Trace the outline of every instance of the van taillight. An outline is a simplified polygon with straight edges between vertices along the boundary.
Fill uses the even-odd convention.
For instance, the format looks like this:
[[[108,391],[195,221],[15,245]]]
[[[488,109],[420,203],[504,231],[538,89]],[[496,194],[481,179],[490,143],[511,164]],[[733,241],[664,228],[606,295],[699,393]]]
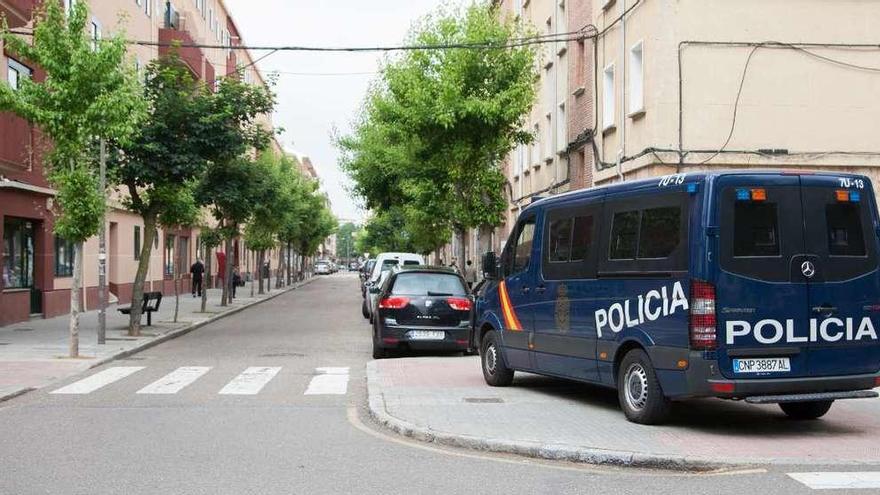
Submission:
[[[383,298],[379,303],[379,309],[401,309],[405,307],[409,304],[409,298],[406,297],[394,296]]]
[[[689,332],[691,349],[698,350],[713,350],[717,348],[716,332],[715,289],[713,285],[699,280],[692,280],[691,285],[690,312]]]

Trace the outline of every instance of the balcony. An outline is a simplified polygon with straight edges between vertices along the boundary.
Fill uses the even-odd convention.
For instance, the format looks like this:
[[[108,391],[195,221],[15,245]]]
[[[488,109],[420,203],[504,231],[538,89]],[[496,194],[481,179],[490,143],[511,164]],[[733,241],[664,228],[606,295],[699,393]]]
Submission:
[[[166,27],[170,24],[166,24],[164,28],[159,29],[159,55],[164,56],[170,53],[172,49],[171,44],[178,42],[184,45],[194,44],[192,37],[187,31],[178,29],[174,27]],[[197,47],[187,46],[181,46],[179,49],[179,56],[186,64],[197,79],[204,79],[204,74],[203,62],[205,58],[201,49]],[[166,12],[166,18],[171,19],[172,16]],[[177,15],[177,25],[180,26],[180,19]]]

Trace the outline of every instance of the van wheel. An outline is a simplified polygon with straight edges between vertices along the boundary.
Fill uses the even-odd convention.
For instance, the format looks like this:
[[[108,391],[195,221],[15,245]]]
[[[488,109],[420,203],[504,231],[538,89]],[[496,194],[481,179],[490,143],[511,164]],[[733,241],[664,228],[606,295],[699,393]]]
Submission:
[[[619,402],[627,419],[632,422],[643,424],[657,424],[663,422],[669,415],[671,403],[663,393],[648,355],[642,349],[633,349],[624,356],[619,368],[617,383]]]
[[[481,350],[481,362],[484,378],[487,384],[498,387],[508,386],[512,383],[514,375],[514,371],[506,366],[501,352],[499,340],[495,331],[489,331],[483,338]]]
[[[798,420],[811,420],[819,418],[825,415],[831,407],[834,401],[829,399],[828,401],[814,401],[786,403],[780,403],[779,405],[783,412],[790,418]]]
[[[369,319],[370,316],[367,309],[367,305],[366,300],[362,303],[362,314],[365,319]]]

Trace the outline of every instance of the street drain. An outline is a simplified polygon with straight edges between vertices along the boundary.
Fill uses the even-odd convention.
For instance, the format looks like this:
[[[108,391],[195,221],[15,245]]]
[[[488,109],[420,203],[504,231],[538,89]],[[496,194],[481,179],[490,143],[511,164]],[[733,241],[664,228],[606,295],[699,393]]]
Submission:
[[[34,330],[34,328],[23,327],[21,328],[15,328],[14,331],[19,332],[29,332]]]
[[[0,342],[0,345],[10,345],[10,343],[8,342]]]
[[[120,360],[129,361],[141,361],[147,359],[144,357],[129,356]]]
[[[469,403],[504,403],[503,399],[499,398],[464,398],[464,402]]]
[[[257,357],[269,358],[286,357],[305,357],[305,354],[297,353],[289,353],[284,352],[280,353],[276,353],[262,354]]]

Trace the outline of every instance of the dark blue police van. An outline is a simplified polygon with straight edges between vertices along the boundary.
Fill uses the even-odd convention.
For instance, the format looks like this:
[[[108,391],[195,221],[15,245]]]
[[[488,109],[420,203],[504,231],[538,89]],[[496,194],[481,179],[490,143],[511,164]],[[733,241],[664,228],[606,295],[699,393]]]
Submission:
[[[521,213],[502,254],[486,253],[482,264],[489,281],[479,295],[473,329],[486,383],[495,386],[510,385],[515,369],[615,387],[627,419],[644,424],[660,423],[668,414],[671,401],[696,397],[719,397],[757,403],[777,403],[790,418],[813,419],[824,415],[837,399],[877,397],[871,389],[880,385],[880,272],[878,268],[878,213],[870,180],[860,175],[797,172],[730,171],[680,174],[572,192],[537,201]]]

